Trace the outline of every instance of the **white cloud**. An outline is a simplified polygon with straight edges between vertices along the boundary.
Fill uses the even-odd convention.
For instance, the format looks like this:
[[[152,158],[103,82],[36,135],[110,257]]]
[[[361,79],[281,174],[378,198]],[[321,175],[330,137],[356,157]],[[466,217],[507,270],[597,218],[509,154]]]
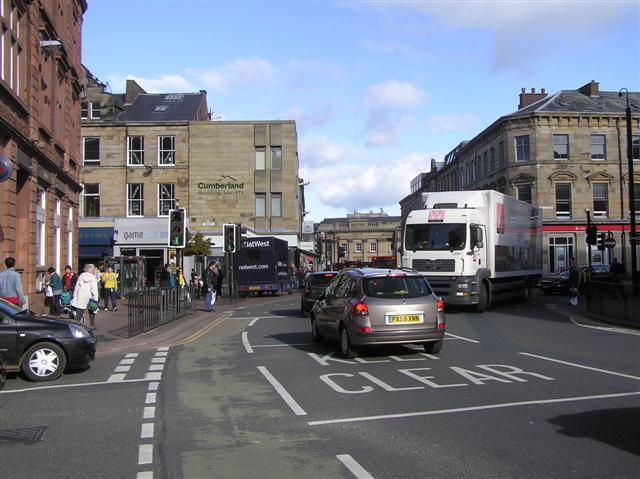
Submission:
[[[377,108],[388,108],[399,109],[414,108],[421,104],[426,97],[425,93],[418,87],[409,82],[403,82],[392,79],[383,83],[369,87],[366,94],[365,99],[367,105]]]
[[[200,90],[195,85],[182,75],[161,75],[157,78],[145,78],[130,74],[124,77],[118,76],[110,76],[108,82],[113,92],[124,92],[126,87],[126,80],[131,79],[135,81],[144,89],[149,93],[184,92],[191,92]]]
[[[331,105],[317,105],[309,107],[305,107],[298,105],[293,105],[287,113],[288,117],[296,121],[298,129],[303,130],[310,127],[318,127],[326,124],[336,117],[336,113]]]
[[[403,58],[407,58],[415,60],[425,57],[425,52],[422,50],[406,42],[395,41],[382,41],[369,38],[362,41],[362,45],[364,49],[375,53],[379,53],[391,55]]]
[[[312,178],[310,188],[321,203],[326,206],[346,209],[347,211],[384,208],[389,206],[396,207],[399,201],[410,192],[410,182],[417,174],[428,170],[430,157],[441,157],[442,153],[427,154],[413,153],[399,159],[370,164],[350,164],[342,162],[321,168],[304,166],[300,169],[302,178]]]
[[[324,137],[301,137],[299,140],[299,149],[301,168],[319,168],[336,164],[345,159],[349,154],[350,148],[333,142],[329,139]]]
[[[464,130],[474,125],[476,121],[474,115],[467,113],[463,114],[457,115],[432,115],[427,120],[427,127],[430,133],[438,134],[441,133],[446,133]]]
[[[260,84],[263,85],[269,85],[274,82],[276,75],[276,68],[267,60],[254,57],[238,59],[216,68],[193,73],[194,77],[196,78],[208,88],[221,94],[225,94],[229,93],[230,88],[238,85],[249,86]]]

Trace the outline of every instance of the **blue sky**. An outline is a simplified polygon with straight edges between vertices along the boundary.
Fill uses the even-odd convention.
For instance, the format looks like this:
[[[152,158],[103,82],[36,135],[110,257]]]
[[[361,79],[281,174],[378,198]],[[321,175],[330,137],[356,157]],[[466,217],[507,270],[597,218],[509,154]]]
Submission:
[[[125,78],[134,78],[149,92],[184,92],[206,90],[209,108],[223,120],[297,120],[301,175],[310,185],[305,189],[309,219],[317,221],[355,211],[383,211],[399,215],[399,200],[409,193],[409,181],[420,172],[428,171],[431,157],[440,160],[461,141],[473,137],[500,116],[517,110],[519,89],[545,88],[548,93],[580,87],[592,80],[599,81],[601,90],[616,91],[623,87],[640,92],[640,1],[513,1],[509,2],[373,1],[293,1],[89,0],[83,28],[82,62],[115,93],[124,91]]]

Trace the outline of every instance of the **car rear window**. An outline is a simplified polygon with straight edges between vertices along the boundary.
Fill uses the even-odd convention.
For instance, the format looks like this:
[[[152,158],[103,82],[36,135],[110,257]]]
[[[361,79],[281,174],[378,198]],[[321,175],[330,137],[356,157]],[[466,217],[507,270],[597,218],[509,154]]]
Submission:
[[[310,285],[314,287],[326,287],[335,276],[334,274],[325,273],[327,274],[312,275],[309,281]]]
[[[366,295],[371,297],[388,298],[408,298],[432,295],[432,291],[427,282],[422,277],[412,276],[385,276],[383,277],[375,277],[363,279],[363,289]]]

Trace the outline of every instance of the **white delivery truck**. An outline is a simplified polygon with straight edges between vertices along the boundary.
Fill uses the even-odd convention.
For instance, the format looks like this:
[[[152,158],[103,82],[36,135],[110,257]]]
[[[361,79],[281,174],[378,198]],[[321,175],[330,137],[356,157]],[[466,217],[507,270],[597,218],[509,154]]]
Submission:
[[[532,286],[536,285],[542,273],[542,223],[539,208],[492,190],[423,193],[424,209],[412,211],[407,218],[403,236],[402,265],[416,270],[426,278],[436,293],[448,305],[472,305],[480,312],[486,310],[494,300],[517,296],[527,301]]]

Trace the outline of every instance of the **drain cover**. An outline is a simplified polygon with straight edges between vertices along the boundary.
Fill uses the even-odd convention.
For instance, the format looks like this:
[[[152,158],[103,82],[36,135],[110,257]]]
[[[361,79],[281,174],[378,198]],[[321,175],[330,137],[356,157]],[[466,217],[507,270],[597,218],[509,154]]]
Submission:
[[[41,441],[42,438],[47,428],[46,426],[39,426],[41,427],[24,428],[18,429],[0,430],[0,444],[5,444],[18,442],[29,445]]]

